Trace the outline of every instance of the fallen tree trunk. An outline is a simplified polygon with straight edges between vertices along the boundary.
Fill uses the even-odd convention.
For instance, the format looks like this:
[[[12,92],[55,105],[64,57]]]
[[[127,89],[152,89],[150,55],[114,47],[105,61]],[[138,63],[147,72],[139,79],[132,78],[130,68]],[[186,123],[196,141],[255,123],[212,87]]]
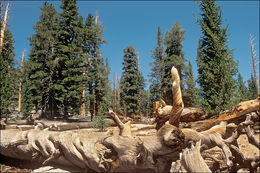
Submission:
[[[245,120],[246,114],[260,110],[260,97],[256,98],[256,99],[243,102],[239,103],[235,108],[229,111],[226,111],[220,114],[217,118],[204,120],[203,121],[189,122],[187,126],[197,131],[203,131],[208,129],[218,124],[222,121],[226,121],[230,123],[235,121],[236,125]]]
[[[35,129],[26,131],[10,130],[1,130],[1,135],[0,154],[8,157],[31,161],[37,161],[45,165],[64,165],[80,169],[85,171],[106,172],[118,172],[141,171],[153,171],[157,170],[170,171],[168,165],[163,165],[159,164],[162,159],[166,158],[170,162],[178,159],[178,154],[182,149],[186,147],[184,143],[184,134],[174,126],[168,124],[164,126],[153,136],[136,137],[132,136],[129,123],[124,124],[118,120],[118,126],[121,126],[120,131],[121,135],[111,134],[104,132],[95,132],[87,133],[87,130],[83,130],[75,132],[71,131],[65,131],[59,132],[36,130]]]

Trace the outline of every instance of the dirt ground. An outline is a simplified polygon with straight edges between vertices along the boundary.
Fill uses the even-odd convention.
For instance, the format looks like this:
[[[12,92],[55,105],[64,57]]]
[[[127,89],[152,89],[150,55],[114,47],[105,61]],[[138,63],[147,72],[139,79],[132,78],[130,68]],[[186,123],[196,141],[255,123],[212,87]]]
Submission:
[[[40,168],[41,165],[37,163],[33,163],[31,162],[8,158],[1,155],[0,167],[0,171],[4,173],[8,173],[23,172],[25,173],[34,171],[37,172],[74,172],[68,169],[62,169],[50,167],[42,167]],[[240,149],[246,157],[259,156],[260,156],[259,149],[249,143],[245,134],[242,134],[238,139],[238,144]],[[217,159],[224,163],[223,160],[225,160],[222,150],[217,147],[214,148],[209,150],[204,154],[204,158],[208,164],[209,163],[213,160],[209,157],[213,154],[214,155],[219,155]],[[155,129],[151,129],[151,127],[146,126],[148,127],[143,128],[141,132],[139,131],[138,134],[143,136],[144,135],[151,135],[155,133],[156,133]],[[133,135],[134,133],[135,135],[137,129],[143,126],[142,124],[132,124]],[[89,128],[87,129],[83,129],[81,130],[87,131],[98,132],[98,129]],[[107,130],[114,131],[112,132],[117,133],[117,127],[109,127]],[[52,122],[43,122],[49,125],[55,123],[60,124],[60,122],[56,122],[50,121]],[[255,136],[258,140],[260,140],[259,131]],[[250,172],[246,170],[245,170],[241,170],[241,172]],[[224,170],[226,166],[227,165],[222,165],[223,169]],[[73,131],[77,131],[79,130],[75,130]]]

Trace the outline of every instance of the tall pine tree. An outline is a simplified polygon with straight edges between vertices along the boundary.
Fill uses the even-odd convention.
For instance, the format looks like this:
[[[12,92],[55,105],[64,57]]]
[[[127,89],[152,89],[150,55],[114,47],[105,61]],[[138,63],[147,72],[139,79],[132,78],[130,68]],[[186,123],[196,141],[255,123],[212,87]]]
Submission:
[[[150,102],[152,103],[157,100],[159,100],[162,96],[161,86],[162,76],[162,62],[164,54],[163,41],[162,35],[160,27],[158,27],[157,36],[157,46],[156,46],[154,51],[152,51],[152,57],[154,61],[151,63],[152,67],[151,71],[149,75],[151,84],[150,86],[151,100]]]
[[[38,23],[33,27],[36,33],[31,37],[29,38],[31,49],[29,56],[30,57],[26,65],[28,66],[25,71],[24,76],[24,84],[23,95],[22,93],[24,103],[23,104],[23,113],[28,115],[32,108],[32,104],[38,109],[42,109],[43,116],[50,118],[55,115],[57,111],[56,104],[54,96],[55,94],[55,90],[52,84],[56,82],[54,76],[56,72],[55,47],[56,40],[57,36],[56,34],[58,30],[58,14],[54,6],[45,2],[41,8],[41,12]],[[32,103],[29,103],[30,100]],[[27,97],[32,96],[29,98]]]
[[[236,95],[237,99],[236,97],[238,103],[244,101],[248,100],[248,91],[245,85],[242,77],[240,73],[238,75],[237,87],[237,91]]]
[[[14,105],[14,101],[17,96],[17,92],[15,92],[15,86],[17,79],[14,66],[15,65],[15,61],[14,56],[15,56],[14,47],[14,41],[10,29],[9,31],[8,29],[4,31],[4,35],[3,46],[2,50],[0,54],[0,116],[4,116],[2,115],[8,116],[11,112],[13,110],[12,106]]]
[[[183,100],[186,107],[199,107],[199,98],[198,87],[197,89],[196,85],[192,68],[191,62],[189,61],[187,68],[185,71],[185,79],[184,84],[185,82],[185,88],[183,94]]]
[[[199,47],[199,54],[197,57],[198,71],[199,75],[198,78],[198,82],[201,86],[202,104],[203,108],[209,113],[216,113],[222,110],[226,109],[230,107],[232,103],[232,96],[233,96],[236,83],[235,79],[233,77],[237,72],[237,63],[233,61],[232,52],[227,45],[227,27],[223,27],[221,16],[220,7],[216,4],[214,0],[203,0],[199,2],[202,12],[201,19],[197,19],[201,27],[201,31],[203,35],[200,40],[201,40],[201,44]]]
[[[85,60],[87,65],[86,70],[87,80],[88,78],[87,85],[87,89],[89,104],[89,108],[91,115],[91,121],[93,117],[93,116],[99,114],[100,104],[103,99],[102,97],[104,96],[103,89],[102,83],[104,79],[107,74],[105,74],[103,56],[102,58],[100,48],[102,44],[106,43],[106,41],[103,37],[104,28],[103,26],[98,24],[96,20],[94,18],[92,14],[89,14],[85,22],[84,42],[84,46],[83,51],[86,56],[86,60]]]
[[[120,82],[120,100],[121,108],[123,109],[123,113],[127,115],[128,116],[130,116],[141,113],[139,111],[138,98],[139,94],[141,91],[141,74],[138,69],[137,54],[134,52],[136,51],[134,47],[130,46],[129,46],[123,50],[124,54],[123,61],[123,66],[122,70],[123,70],[122,76]]]
[[[56,54],[56,58],[58,65],[58,71],[56,75],[57,82],[55,88],[60,91],[56,93],[55,99],[59,101],[58,108],[59,108],[59,112],[63,114],[65,118],[68,118],[68,114],[79,113],[80,109],[81,98],[81,94],[85,87],[83,82],[86,81],[86,77],[83,75],[82,70],[85,66],[83,52],[80,37],[82,36],[83,28],[82,22],[78,14],[78,9],[76,5],[76,0],[62,0],[61,6],[60,6],[63,11],[60,15],[61,16],[58,34],[57,50]]]
[[[251,99],[255,99],[257,96],[257,89],[255,79],[253,75],[251,73],[251,77],[250,77],[247,82],[248,84],[248,98]]]
[[[166,31],[165,39],[164,41],[166,48],[165,52],[166,54],[163,58],[162,67],[163,65],[163,71],[162,84],[163,97],[166,103],[170,105],[172,104],[172,93],[171,86],[172,88],[171,69],[174,65],[177,69],[180,77],[181,83],[181,87],[182,93],[184,88],[183,83],[183,77],[185,69],[185,64],[186,60],[184,57],[184,53],[182,49],[182,43],[184,40],[184,31],[181,27],[181,24],[177,22],[178,23],[174,23],[173,27],[170,32]]]

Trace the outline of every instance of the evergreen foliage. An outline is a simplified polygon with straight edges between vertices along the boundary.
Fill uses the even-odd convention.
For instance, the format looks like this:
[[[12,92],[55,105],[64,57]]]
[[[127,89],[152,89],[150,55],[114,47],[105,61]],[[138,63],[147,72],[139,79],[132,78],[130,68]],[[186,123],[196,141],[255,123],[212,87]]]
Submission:
[[[106,43],[106,41],[103,37],[104,27],[95,22],[95,20],[92,14],[89,14],[85,22],[84,29],[84,44],[83,52],[86,57],[86,62],[87,68],[86,66],[87,82],[87,87],[89,99],[89,107],[91,115],[91,120],[94,116],[99,114],[100,103],[103,101],[105,102],[103,103],[108,105],[108,98],[108,92],[110,92],[108,76],[110,72],[108,65],[108,63],[105,65],[100,49],[101,45]]]
[[[227,45],[228,40],[227,37],[227,27],[223,28],[222,23],[220,8],[215,2],[214,0],[203,0],[199,2],[202,12],[201,19],[197,19],[201,27],[201,31],[203,35],[200,40],[200,41],[197,59],[199,77],[198,75],[198,82],[201,87],[202,105],[205,111],[209,113],[216,113],[220,111],[231,107],[233,103],[232,98],[234,94],[235,87],[236,81],[233,77],[237,72],[237,63],[233,61],[232,52]]]
[[[158,27],[157,36],[157,46],[156,46],[154,51],[152,51],[152,57],[154,61],[150,64],[152,67],[151,71],[149,75],[151,84],[150,87],[151,96],[153,96],[150,98],[151,103],[158,100],[162,97],[161,87],[162,77],[162,71],[163,69],[162,62],[164,54],[163,41],[162,35],[160,27]]]
[[[95,89],[94,87],[95,75],[95,70],[93,67],[93,62],[92,64],[94,57],[93,59],[95,52],[95,45],[94,43],[96,42],[95,35],[95,25],[94,20],[95,22],[94,16],[90,13],[86,19],[84,27],[85,31],[84,40],[84,46],[83,51],[86,56],[86,60],[85,61],[87,65],[86,69],[87,85],[87,89],[89,105],[89,109],[91,114],[91,122],[92,120],[94,115],[95,107],[95,97],[94,93]]]
[[[17,85],[16,81],[18,81],[18,80],[14,66],[15,65],[15,61],[14,56],[15,56],[14,47],[14,41],[10,30],[5,30],[4,34],[3,47],[3,48],[0,54],[0,113],[1,117],[3,115],[8,116],[11,112],[13,110],[14,102],[17,98],[17,90],[15,90],[15,85]]]
[[[41,12],[40,19],[33,28],[36,33],[29,38],[31,49],[29,56],[30,57],[28,61],[23,80],[24,85],[23,94],[22,111],[26,116],[32,108],[33,104],[36,110],[41,109],[45,116],[48,112],[52,117],[56,111],[54,111],[56,106],[55,98],[54,97],[56,92],[53,86],[55,82],[55,75],[57,70],[56,66],[55,53],[56,34],[58,29],[58,14],[53,5],[44,2],[43,6],[41,8]]]
[[[143,80],[143,78],[138,68],[137,56],[135,52],[136,51],[134,47],[130,46],[129,46],[123,50],[124,54],[123,61],[123,66],[122,70],[123,70],[122,76],[120,82],[120,104],[124,114],[128,115],[126,116],[131,116],[136,114],[140,114],[139,110],[139,99],[138,97],[141,92],[142,87],[144,87]]]
[[[94,119],[94,128],[98,128],[100,131],[104,131],[108,126],[109,128],[109,123],[107,119],[106,118],[106,114],[108,107],[102,102],[101,101],[100,108],[99,116],[96,116]]]
[[[248,100],[248,91],[243,81],[243,79],[240,73],[238,74],[237,87],[237,101],[238,103],[244,101]]]
[[[248,84],[248,97],[249,99],[253,99],[257,98],[257,91],[255,79],[253,75],[251,73],[251,77],[250,77],[247,82]]]
[[[172,88],[171,69],[174,65],[177,69],[180,77],[181,83],[181,87],[182,93],[184,88],[183,83],[183,77],[185,69],[185,64],[186,60],[184,57],[184,53],[182,49],[182,43],[184,40],[184,31],[181,27],[181,24],[177,22],[178,23],[174,23],[173,27],[170,32],[166,31],[165,39],[164,42],[166,47],[165,54],[166,54],[163,58],[162,63],[163,69],[161,87],[163,94],[162,94],[164,99],[166,103],[167,104],[171,105],[172,103],[172,93],[171,86]]]
[[[23,96],[24,114],[28,114],[33,109],[41,109],[46,118],[52,118],[55,116],[63,116],[67,118],[71,115],[79,113],[81,104],[89,101],[90,105],[90,112],[94,115],[98,115],[100,104],[101,101],[108,106],[109,104],[108,93],[110,92],[108,76],[110,70],[107,63],[105,66],[100,49],[101,44],[105,43],[103,36],[104,27],[95,22],[93,15],[89,14],[84,24],[82,16],[78,16],[78,9],[76,4],[76,0],[62,0],[61,7],[62,13],[58,14],[53,6],[45,2],[41,8],[42,11],[39,22],[34,26],[36,33],[30,38],[31,48],[30,58],[26,64],[27,68],[23,77],[24,81]],[[82,98],[82,91],[88,91],[84,101]]]
[[[31,63],[33,62],[29,61],[24,63],[24,68],[22,76],[22,98],[21,103],[22,101],[22,107],[21,112],[22,110],[23,118],[29,117],[28,116],[32,113],[30,112],[34,109],[33,100],[34,97],[32,88],[34,81],[30,79],[31,67],[32,67]]]
[[[184,74],[185,74],[185,79],[184,84],[185,82],[185,88],[183,94],[183,99],[185,107],[199,107],[199,97],[198,88],[196,86],[195,79],[194,81],[194,76],[192,68],[191,62],[189,61],[187,68]]]
[[[83,74],[82,70],[85,66],[82,47],[81,45],[83,41],[81,39],[83,35],[83,26],[81,18],[78,15],[78,9],[76,5],[76,0],[62,0],[61,6],[60,6],[63,11],[60,15],[61,17],[59,24],[57,47],[56,58],[58,65],[57,82],[54,87],[59,91],[56,95],[55,99],[59,101],[58,107],[59,113],[63,114],[66,119],[70,115],[68,114],[79,113],[80,107],[81,93],[85,88],[86,77]]]

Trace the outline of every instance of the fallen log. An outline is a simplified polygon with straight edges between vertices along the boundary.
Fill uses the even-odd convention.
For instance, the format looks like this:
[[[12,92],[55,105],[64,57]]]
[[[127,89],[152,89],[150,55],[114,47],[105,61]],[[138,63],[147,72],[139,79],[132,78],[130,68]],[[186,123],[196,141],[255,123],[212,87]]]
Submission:
[[[226,121],[230,123],[233,122],[239,123],[245,119],[247,114],[253,112],[259,111],[260,105],[260,97],[256,98],[256,99],[243,102],[240,103],[231,110],[230,111],[226,111],[222,113],[220,113],[218,117],[213,119],[209,119],[201,121],[191,122],[187,123],[187,127],[189,127],[196,130],[197,131],[203,131],[208,129],[215,125],[219,124],[222,121]],[[241,121],[236,121],[239,120]]]
[[[114,134],[110,134],[106,132],[87,132],[87,130],[81,130],[76,132],[72,131],[64,131],[60,132],[50,131],[45,131],[34,129],[25,131],[11,130],[1,130],[1,135],[0,154],[8,157],[31,161],[35,161],[39,162],[43,165],[64,165],[80,169],[83,171],[110,172],[149,171],[149,172],[157,170],[169,171],[168,165],[163,165],[159,164],[162,159],[167,158],[168,161],[173,161],[178,159],[178,153],[185,147],[183,133],[174,126],[168,124],[160,128],[160,129],[155,135],[138,137],[133,136],[130,127],[130,123],[123,123],[119,120],[117,124],[120,128],[120,135]],[[24,141],[21,143],[13,144],[16,141]]]

